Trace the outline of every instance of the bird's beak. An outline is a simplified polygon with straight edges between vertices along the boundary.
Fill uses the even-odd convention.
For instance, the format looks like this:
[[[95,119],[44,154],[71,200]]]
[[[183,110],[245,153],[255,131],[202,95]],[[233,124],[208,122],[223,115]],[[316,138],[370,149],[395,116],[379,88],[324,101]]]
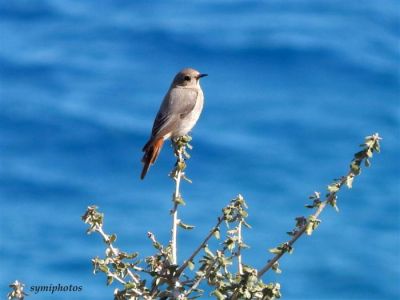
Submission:
[[[209,75],[207,74],[199,74],[198,77],[199,78],[205,77]]]

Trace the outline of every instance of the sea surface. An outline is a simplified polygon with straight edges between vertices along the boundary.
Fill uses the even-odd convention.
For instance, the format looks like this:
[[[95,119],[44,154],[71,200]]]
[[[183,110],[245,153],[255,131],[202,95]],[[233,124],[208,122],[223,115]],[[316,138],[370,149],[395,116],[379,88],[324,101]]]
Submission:
[[[201,80],[206,99],[204,111],[193,133],[193,148],[186,173],[194,183],[183,183],[182,194],[187,204],[178,212],[185,223],[197,225],[192,232],[179,233],[179,261],[184,260],[210,229],[223,207],[240,192],[249,204],[249,223],[254,227],[244,232],[244,241],[252,247],[244,252],[244,263],[261,268],[271,256],[267,250],[286,240],[296,217],[311,214],[304,206],[314,191],[324,192],[331,180],[347,173],[349,163],[365,136],[378,132],[382,137],[382,153],[373,157],[372,166],[356,178],[353,189],[341,192],[338,199],[339,213],[327,208],[321,217],[323,223],[311,237],[302,237],[295,245],[294,253],[281,259],[282,274],[266,273],[264,282],[280,282],[284,300],[315,299],[400,299],[400,184],[399,179],[400,121],[400,3],[396,1],[318,1],[314,0],[270,1],[100,1],[0,0],[0,298],[9,291],[8,284],[17,279],[25,283],[30,299],[112,299],[115,286],[106,287],[104,274],[92,275],[91,258],[105,254],[100,236],[85,234],[86,226],[80,219],[88,205],[96,204],[105,215],[105,231],[119,235],[115,246],[128,251],[139,251],[144,258],[154,251],[145,233],[152,231],[162,243],[168,243],[173,182],[167,176],[174,163],[171,146],[166,144],[155,166],[151,168],[145,180],[140,181],[142,147],[147,140],[154,117],[175,73],[188,65],[210,75]],[[34,293],[29,290],[35,285],[82,285],[81,292]],[[207,292],[203,299],[211,299]]]

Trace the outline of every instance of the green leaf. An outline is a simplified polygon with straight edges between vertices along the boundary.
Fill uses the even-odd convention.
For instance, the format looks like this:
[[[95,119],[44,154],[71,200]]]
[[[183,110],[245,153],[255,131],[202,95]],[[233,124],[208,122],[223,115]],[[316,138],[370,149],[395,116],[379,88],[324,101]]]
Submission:
[[[208,246],[205,246],[204,249],[205,252],[208,257],[214,258],[215,257],[213,253],[209,250]]]
[[[278,261],[276,262],[272,265],[272,270],[276,272],[277,274],[281,274],[282,272],[282,271],[279,267],[279,263]]]
[[[367,147],[368,148],[373,146],[374,144],[373,136],[367,136],[365,139],[365,143],[359,146],[363,147]]]
[[[273,248],[269,249],[269,252],[273,254],[281,254],[282,253],[282,249],[279,249],[279,247],[275,248]]]
[[[355,175],[359,175],[361,173],[361,169],[359,164],[360,164],[361,161],[353,161],[350,166],[351,170],[354,174]]]
[[[328,191],[331,193],[336,193],[339,189],[339,187],[337,183],[332,183],[334,184],[328,185]]]
[[[184,175],[183,174],[182,178],[189,183],[192,184],[192,180],[187,177]]]
[[[158,242],[157,241],[153,242],[153,247],[158,250],[161,250],[162,249],[162,245]]]
[[[349,189],[353,188],[352,187],[352,184],[354,179],[354,175],[352,174],[351,174],[347,176],[346,180],[346,184]]]
[[[193,270],[195,266],[193,262],[192,261],[188,261],[188,268],[191,270]]]
[[[244,220],[242,220],[242,224],[247,228],[251,229],[252,228],[251,225],[250,225]]]
[[[310,236],[312,234],[313,230],[313,225],[311,222],[307,224],[306,230],[306,234]]]
[[[201,277],[203,277],[205,274],[205,272],[201,271],[197,271],[196,274],[196,276]]]
[[[355,159],[361,159],[364,155],[364,150],[363,150],[361,151],[360,151],[354,154]]]
[[[315,191],[312,195],[309,196],[309,199],[314,200],[315,199],[319,199],[320,197],[320,193]]]
[[[318,219],[313,215],[310,215],[308,219],[308,223],[306,229],[306,233],[307,235],[311,235],[313,231],[317,228],[321,221]]]
[[[111,243],[115,242],[117,238],[116,234],[113,234],[110,236],[109,237],[108,241],[109,239],[109,243]]]
[[[186,224],[180,221],[178,224],[180,227],[186,230],[190,230],[195,228],[195,226]]]
[[[126,257],[129,259],[133,259],[137,257],[139,253],[138,252],[134,252],[132,253],[127,255]]]
[[[250,246],[242,242],[240,244],[239,242],[239,247],[244,249],[247,248],[247,249],[251,247]]]
[[[339,212],[339,208],[337,206],[337,197],[333,197],[328,203],[337,211],[335,212]]]
[[[219,290],[214,290],[211,294],[215,296],[218,300],[222,300],[226,298],[225,297]]]
[[[296,224],[295,226],[298,228],[302,228],[307,222],[307,219],[303,216],[299,216],[301,217],[297,217],[295,218]]]
[[[370,167],[371,164],[369,159],[367,157],[364,162],[366,167]]]
[[[226,244],[229,251],[232,251],[235,247],[235,242],[231,239],[229,239]]]
[[[124,287],[124,288],[128,290],[134,288],[136,288],[136,284],[132,282],[129,282],[125,284]]]
[[[373,147],[372,145],[373,150],[379,153],[380,151],[380,144],[379,140],[383,139],[382,138],[381,139],[377,133],[372,137],[372,138],[374,142]]]
[[[248,212],[244,210],[241,210],[240,213],[243,218],[247,218],[248,216]]]
[[[98,267],[99,270],[105,273],[108,273],[109,272],[109,268],[105,265],[104,264],[100,264]]]
[[[232,263],[232,258],[230,257],[223,257],[222,259],[222,263],[224,266],[229,265],[233,264]]]
[[[181,205],[186,205],[186,204],[183,198],[179,195],[174,195],[173,199],[176,204]]]
[[[186,144],[190,142],[191,140],[192,142],[192,137],[189,135],[185,135],[181,137],[182,142]]]
[[[287,243],[285,243],[283,247],[283,250],[288,253],[291,254],[293,253],[294,249],[294,248]]]
[[[112,283],[114,279],[112,276],[107,276],[107,284],[106,282],[107,286],[112,284]]]
[[[189,153],[185,150],[183,153],[186,158],[186,159],[190,159],[191,157]]]

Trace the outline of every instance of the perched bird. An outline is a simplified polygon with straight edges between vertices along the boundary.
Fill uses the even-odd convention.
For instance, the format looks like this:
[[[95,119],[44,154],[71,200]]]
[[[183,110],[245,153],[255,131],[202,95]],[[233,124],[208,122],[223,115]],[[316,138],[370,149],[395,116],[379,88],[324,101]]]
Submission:
[[[175,138],[186,135],[195,125],[203,109],[204,97],[203,92],[200,86],[200,79],[208,74],[202,74],[196,70],[191,68],[185,68],[178,73],[174,78],[172,83],[163,101],[155,118],[150,138],[143,148],[144,155],[142,161],[144,165],[141,175],[142,180],[145,176],[151,164],[154,164],[162,148],[164,141],[169,138]]]

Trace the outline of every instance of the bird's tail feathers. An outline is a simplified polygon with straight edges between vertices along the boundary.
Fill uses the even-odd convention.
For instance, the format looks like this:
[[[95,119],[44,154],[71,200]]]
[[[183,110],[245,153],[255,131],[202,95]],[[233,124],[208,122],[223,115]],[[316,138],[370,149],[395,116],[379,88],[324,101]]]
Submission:
[[[145,152],[143,156],[142,161],[144,164],[143,169],[141,175],[141,179],[144,179],[151,165],[154,164],[162,148],[164,142],[164,138],[159,138],[157,139],[153,139],[149,140],[145,146],[143,148],[143,152]]]

